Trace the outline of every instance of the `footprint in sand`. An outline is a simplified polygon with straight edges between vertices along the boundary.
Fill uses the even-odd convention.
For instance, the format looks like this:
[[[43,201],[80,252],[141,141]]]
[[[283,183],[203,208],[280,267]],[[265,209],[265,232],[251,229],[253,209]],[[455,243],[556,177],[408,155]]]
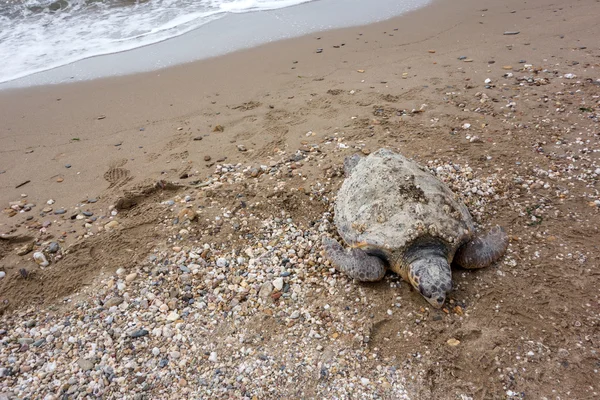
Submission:
[[[109,169],[105,172],[103,176],[106,181],[110,183],[109,189],[110,188],[121,186],[133,178],[129,175],[131,175],[129,170],[122,168],[128,161],[124,159],[112,163]]]

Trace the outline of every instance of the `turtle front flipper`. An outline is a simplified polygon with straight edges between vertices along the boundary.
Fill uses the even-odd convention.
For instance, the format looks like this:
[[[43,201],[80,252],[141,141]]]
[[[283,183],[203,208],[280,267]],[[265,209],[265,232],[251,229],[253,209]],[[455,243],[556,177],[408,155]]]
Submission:
[[[485,234],[478,234],[465,244],[459,248],[453,260],[461,267],[469,269],[474,269],[486,267],[490,265],[502,257],[507,249],[509,241],[508,237],[504,229],[497,225]]]
[[[366,251],[358,248],[345,249],[335,240],[327,237],[323,237],[322,242],[327,256],[337,270],[346,274],[351,278],[363,281],[377,281],[383,278],[385,274],[386,268],[383,260],[378,257],[369,255]]]

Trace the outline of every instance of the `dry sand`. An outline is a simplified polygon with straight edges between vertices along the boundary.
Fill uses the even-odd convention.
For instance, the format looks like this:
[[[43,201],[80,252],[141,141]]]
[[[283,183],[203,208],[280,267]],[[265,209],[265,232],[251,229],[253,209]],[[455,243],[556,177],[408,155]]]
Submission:
[[[238,198],[245,195],[261,205],[253,213],[266,221],[282,212],[308,230],[323,218],[343,178],[339,172],[344,156],[390,146],[428,166],[461,194],[480,225],[503,224],[513,238],[506,259],[491,269],[453,274],[458,286],[445,313],[428,309],[418,295],[392,277],[380,285],[362,285],[337,278],[340,291],[323,299],[307,298],[305,305],[352,302],[359,291],[370,303],[362,312],[372,325],[364,351],[379,358],[359,365],[369,371],[380,363],[406,371],[407,394],[414,399],[501,398],[589,399],[598,397],[600,284],[598,265],[599,180],[600,50],[598,46],[600,5],[596,0],[556,3],[549,1],[441,1],[408,15],[372,25],[320,33],[155,72],[67,85],[0,92],[0,204],[8,208],[10,201],[35,204],[30,212],[6,211],[0,215],[0,270],[7,274],[0,282],[5,317],[2,361],[5,368],[9,353],[20,354],[12,328],[38,311],[27,307],[66,305],[55,310],[68,313],[80,293],[105,295],[106,278],[120,268],[135,270],[151,251],[164,250],[178,230],[161,223],[171,213],[159,202],[177,195],[198,198],[197,207],[213,219],[195,226],[198,243],[216,243],[229,248],[244,246],[244,236],[213,225],[220,206],[233,209]],[[276,168],[278,173],[249,177],[247,183],[226,183],[204,200],[192,186],[215,174],[215,166],[224,164]],[[298,380],[257,396],[263,398],[345,395],[299,374]],[[34,242],[36,252],[56,240],[62,248],[47,269],[38,267],[29,253],[19,257],[14,249]],[[1,391],[18,387],[30,370],[3,379]],[[273,318],[263,324],[273,338],[290,327]],[[336,352],[354,346],[352,338],[344,335],[331,339]],[[376,397],[399,398],[383,384],[368,388]],[[166,192],[152,185],[159,180],[180,184]],[[101,228],[114,218],[121,226],[107,233]],[[403,296],[401,309],[388,313],[398,294]],[[274,338],[263,345],[271,350],[285,345]],[[444,169],[454,163],[463,166],[460,174]],[[312,260],[323,268],[323,276],[332,275],[320,258]],[[247,234],[258,233],[259,223],[247,226]],[[252,391],[232,393],[232,397],[252,396]],[[306,385],[306,392],[295,392],[299,381]],[[461,344],[455,347],[446,343],[455,337]],[[76,219],[82,210],[95,215]],[[53,209],[40,217],[44,206]]]

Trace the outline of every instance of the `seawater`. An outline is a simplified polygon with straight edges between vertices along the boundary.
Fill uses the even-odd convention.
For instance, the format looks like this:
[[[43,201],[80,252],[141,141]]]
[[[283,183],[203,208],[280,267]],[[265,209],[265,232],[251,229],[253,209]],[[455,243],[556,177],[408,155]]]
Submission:
[[[425,5],[429,0],[55,0],[0,0],[0,83],[11,82],[0,86],[26,86],[38,84],[56,83],[156,69],[179,63],[212,56],[271,41],[338,27],[363,24],[389,18]],[[92,63],[85,61],[100,55],[109,55],[106,61]],[[169,39],[191,35],[187,40],[173,41]],[[43,75],[38,72],[53,70]]]
[[[4,60],[0,72],[0,83],[93,56],[123,51],[154,43],[180,35],[224,16],[228,13],[239,13],[275,9],[299,4],[312,0],[147,0],[143,1],[123,0],[28,0],[22,1],[5,0],[0,6],[0,52]]]

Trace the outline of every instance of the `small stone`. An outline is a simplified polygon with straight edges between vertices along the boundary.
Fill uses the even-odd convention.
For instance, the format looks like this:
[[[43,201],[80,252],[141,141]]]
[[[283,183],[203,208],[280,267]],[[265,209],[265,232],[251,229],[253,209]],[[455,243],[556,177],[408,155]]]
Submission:
[[[246,152],[247,150],[247,149],[244,145],[241,144],[237,145],[237,147],[238,151],[242,152]]]
[[[559,358],[564,359],[568,358],[569,356],[569,351],[561,348],[561,349],[558,350],[557,354]]]
[[[368,155],[372,152],[369,149],[365,148],[364,147],[361,151],[364,155]]]
[[[228,260],[224,258],[218,258],[216,262],[217,267],[227,267],[229,264]]]
[[[104,227],[106,231],[109,231],[115,228],[119,225],[119,222],[115,220],[108,222]]]
[[[141,330],[137,330],[131,333],[130,336],[133,338],[137,338],[145,336],[149,334],[149,331],[144,329],[139,329]]]
[[[296,310],[290,315],[290,319],[296,319],[300,317],[300,312],[297,310]]]
[[[360,380],[362,385],[366,386],[370,384],[370,380],[366,378],[361,378],[361,380]]]
[[[39,265],[42,267],[46,267],[50,264],[46,258],[46,256],[41,252],[35,252],[33,255],[34,261]]]
[[[90,217],[94,215],[93,212],[89,211],[83,211],[82,214],[87,217]]]
[[[61,208],[61,209],[56,210],[55,209],[54,214],[59,215],[65,214],[66,212],[66,210]]]
[[[93,369],[94,368],[94,364],[92,361],[85,359],[81,358],[79,359],[78,359],[77,363],[79,366],[83,371],[89,371]]]
[[[160,349],[158,347],[154,347],[152,350],[152,354],[155,356],[158,356],[160,353]]]
[[[180,317],[181,316],[177,313],[173,311],[167,315],[166,319],[171,322],[177,321]]]
[[[459,345],[460,343],[460,341],[454,338],[452,338],[447,340],[447,344],[452,347],[455,347]]]
[[[34,339],[30,338],[20,338],[16,341],[20,344],[23,345],[28,345],[33,343],[34,341]]]
[[[59,250],[59,244],[56,242],[51,242],[48,247],[47,249],[48,253],[49,253],[53,254],[58,252]]]
[[[519,31],[506,31],[505,30],[504,35],[517,35],[521,32]]]
[[[270,283],[272,282],[265,282],[261,287],[259,291],[259,297],[263,298],[267,298],[271,293],[273,290],[273,285]]]
[[[7,274],[3,271],[0,271],[0,279],[3,279],[6,275]]]
[[[283,287],[284,283],[284,281],[282,277],[275,279],[272,283],[273,286],[279,291],[281,291]]]
[[[211,352],[209,357],[208,360],[214,363],[218,362],[218,356],[216,352]]]
[[[115,296],[111,298],[104,303],[103,307],[108,309],[109,308],[120,305],[125,300],[121,297],[119,296]]]
[[[192,139],[195,141],[199,141],[203,140],[203,137],[201,136],[197,136]]]
[[[32,251],[34,246],[34,242],[30,242],[16,249],[16,254],[20,256],[26,255],[27,254]]]
[[[56,179],[56,182],[60,183],[64,181],[65,180],[61,177],[60,177]]]
[[[137,277],[138,274],[134,272],[126,276],[125,279],[126,282],[130,282],[134,281]]]
[[[71,168],[71,164],[66,164],[65,167],[66,168],[68,169]]]
[[[224,132],[224,127],[221,125],[216,125],[213,130],[213,132]]]
[[[184,273],[189,273],[191,272],[190,268],[186,267],[188,266],[181,265],[180,267],[179,265],[180,270]]]
[[[208,162],[209,161],[211,160],[211,156],[207,155],[205,156],[204,157],[204,161]]]

